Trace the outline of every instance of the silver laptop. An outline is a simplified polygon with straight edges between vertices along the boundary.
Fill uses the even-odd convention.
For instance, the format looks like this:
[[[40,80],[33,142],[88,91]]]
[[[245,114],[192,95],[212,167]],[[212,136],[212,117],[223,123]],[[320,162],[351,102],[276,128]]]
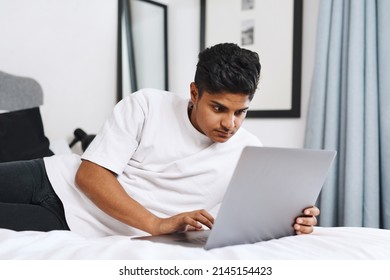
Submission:
[[[247,147],[244,148],[226,192],[212,230],[196,231],[155,236],[136,237],[135,239],[189,246],[202,247],[209,249],[231,245],[252,243],[289,236],[294,234],[293,224],[297,216],[301,215],[304,208],[314,205],[326,178],[329,169],[336,155],[336,151],[303,149],[263,147]]]

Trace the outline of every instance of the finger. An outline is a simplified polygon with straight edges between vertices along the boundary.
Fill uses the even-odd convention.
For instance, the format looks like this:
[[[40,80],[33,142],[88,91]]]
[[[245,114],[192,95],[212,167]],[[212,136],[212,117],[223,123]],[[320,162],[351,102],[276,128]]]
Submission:
[[[314,216],[318,216],[320,214],[320,210],[317,207],[313,206],[311,207],[307,207],[309,208],[304,209],[303,213],[306,215]]]
[[[183,221],[186,225],[191,227],[195,229],[196,230],[198,230],[202,229],[202,224],[198,222],[199,221],[195,218],[190,216],[185,216]]]
[[[213,218],[207,211],[203,210],[193,211],[191,217],[198,222],[204,225],[209,228],[211,228],[213,224],[214,220]]]
[[[212,227],[214,223],[214,217],[209,213],[205,210],[204,211],[203,209],[199,211],[200,216],[199,217],[199,221],[203,224],[210,228],[212,228]]]
[[[300,225],[313,226],[317,225],[317,218],[314,216],[310,217],[299,217],[296,219],[296,223]]]
[[[313,232],[314,228],[312,226],[308,226],[297,224],[296,225],[295,223],[294,228],[296,232],[296,234],[300,235],[301,234],[309,234]]]
[[[199,211],[201,212],[201,214],[207,218],[211,223],[214,223],[214,218],[210,213],[203,209]]]
[[[199,229],[189,225],[187,225],[185,229],[185,231],[198,231],[203,229],[204,228],[200,229]]]

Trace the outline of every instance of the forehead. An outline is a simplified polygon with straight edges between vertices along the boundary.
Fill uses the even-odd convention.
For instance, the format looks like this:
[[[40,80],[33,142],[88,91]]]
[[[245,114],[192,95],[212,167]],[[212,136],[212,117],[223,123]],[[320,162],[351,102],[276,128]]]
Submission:
[[[204,91],[201,97],[201,99],[205,102],[219,104],[231,109],[243,109],[248,107],[250,103],[249,95],[242,93],[231,93],[227,92],[213,93],[212,94],[206,91]]]

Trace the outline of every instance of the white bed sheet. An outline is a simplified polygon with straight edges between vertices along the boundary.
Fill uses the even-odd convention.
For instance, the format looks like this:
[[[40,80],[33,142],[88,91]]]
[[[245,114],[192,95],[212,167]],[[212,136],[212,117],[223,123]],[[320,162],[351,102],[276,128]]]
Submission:
[[[314,233],[309,235],[292,236],[254,244],[231,246],[207,251],[201,248],[191,248],[178,245],[171,245],[156,243],[148,241],[132,240],[126,236],[113,236],[101,238],[85,238],[74,233],[63,231],[54,231],[46,233],[38,232],[17,232],[0,228],[0,259],[5,260],[26,259],[45,260],[49,259],[64,260],[72,259],[81,260],[96,260],[100,259],[109,260],[121,260],[126,259],[149,260],[153,259],[170,260],[194,260],[207,259],[230,260],[234,259],[295,260],[357,260],[361,259],[370,260],[390,260],[390,230],[385,230],[368,228],[338,227],[331,228],[321,227],[316,227]]]

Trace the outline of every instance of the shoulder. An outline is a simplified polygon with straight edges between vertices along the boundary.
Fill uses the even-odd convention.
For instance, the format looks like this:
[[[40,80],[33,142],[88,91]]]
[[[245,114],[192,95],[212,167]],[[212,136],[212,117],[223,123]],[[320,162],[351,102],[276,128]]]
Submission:
[[[175,103],[174,100],[184,99],[180,95],[175,93],[156,89],[150,88],[145,88],[129,94],[119,101],[115,107],[118,111],[123,110],[140,110],[144,112],[144,113],[148,112],[151,108],[156,109],[155,108],[161,108]]]
[[[157,89],[149,88],[144,88],[146,89],[141,89],[133,93],[128,95],[125,99],[136,99],[142,101],[142,100],[146,102],[159,102],[163,100],[170,102],[173,100],[181,99],[180,100],[184,99],[182,96],[176,93]]]
[[[135,116],[140,120],[149,122],[153,120],[160,122],[162,118],[166,119],[175,118],[173,119],[181,118],[188,105],[188,98],[183,97],[185,95],[172,92],[149,88],[145,88],[128,95],[117,104],[116,111],[120,112],[121,116],[127,120],[127,115],[131,116]]]

